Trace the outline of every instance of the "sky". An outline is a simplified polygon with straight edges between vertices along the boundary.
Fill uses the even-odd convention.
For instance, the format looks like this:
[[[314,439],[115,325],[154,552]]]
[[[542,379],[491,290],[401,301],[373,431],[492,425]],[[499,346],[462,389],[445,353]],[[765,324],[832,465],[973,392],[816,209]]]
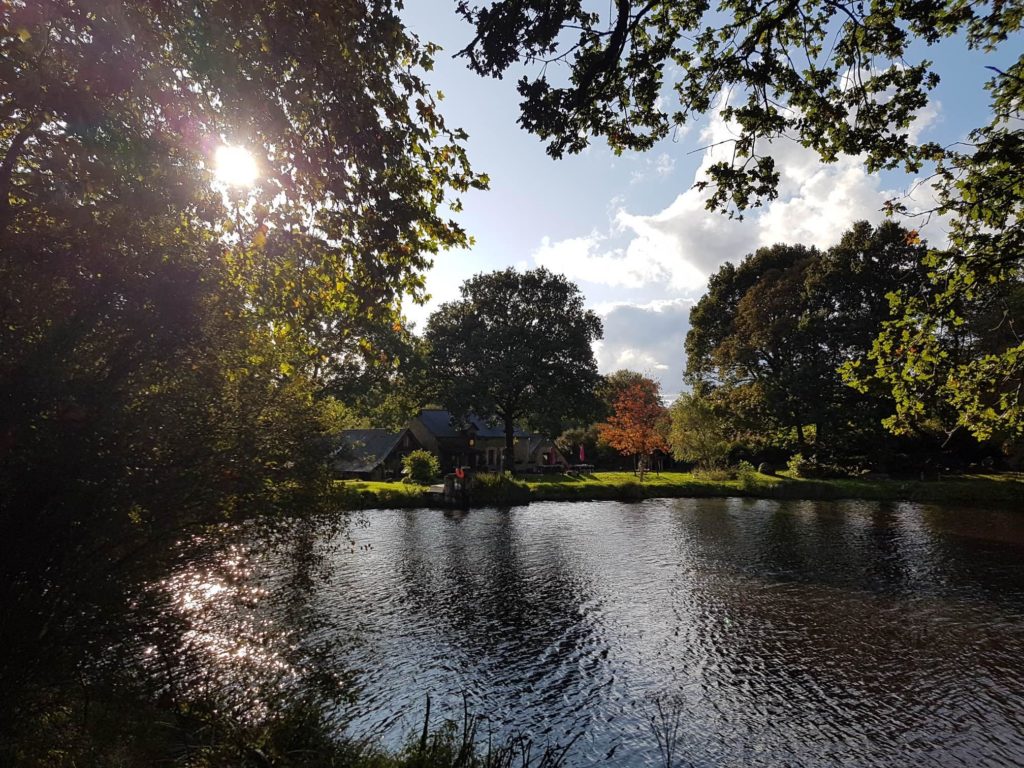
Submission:
[[[738,221],[704,209],[704,195],[692,186],[726,148],[711,146],[733,134],[717,113],[709,115],[643,153],[614,154],[599,137],[582,154],[551,160],[540,140],[517,126],[519,98],[514,85],[520,74],[536,75],[535,67],[514,68],[502,79],[481,78],[452,56],[472,38],[471,28],[455,15],[454,2],[411,0],[403,16],[411,32],[444,48],[426,80],[445,95],[439,106],[450,126],[463,128],[469,135],[466,145],[474,170],[490,175],[490,190],[466,194],[463,211],[454,216],[475,240],[471,248],[440,253],[426,279],[430,300],[425,306],[407,305],[404,312],[419,330],[438,304],[458,298],[459,284],[472,275],[513,266],[522,270],[543,266],[573,279],[604,323],[604,337],[594,348],[602,374],[629,367],[659,380],[664,396],[671,401],[683,388],[684,348],[690,309],[705,291],[708,277],[728,260],[736,263],[760,246],[789,241],[828,248],[857,220],[881,221],[883,201],[914,188],[916,180],[902,173],[867,174],[856,157],[823,166],[813,153],[792,142],[777,143],[773,152],[782,175],[778,199]],[[1024,38],[1016,37],[990,55],[969,51],[955,40],[914,53],[932,60],[943,79],[912,129],[919,138],[947,143],[965,138],[971,129],[987,122],[988,100],[982,84],[992,76],[986,65],[1006,68],[1015,61]],[[932,219],[925,227],[919,219],[911,222],[931,244],[941,245],[945,239],[943,221]],[[919,189],[910,202],[927,203]]]

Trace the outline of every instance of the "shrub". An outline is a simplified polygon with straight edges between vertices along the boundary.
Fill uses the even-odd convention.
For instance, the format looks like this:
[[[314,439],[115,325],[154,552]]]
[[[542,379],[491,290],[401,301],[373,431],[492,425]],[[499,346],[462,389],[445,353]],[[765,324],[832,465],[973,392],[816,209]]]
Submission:
[[[405,456],[402,461],[404,473],[409,481],[421,485],[430,485],[438,476],[440,472],[440,466],[438,460],[434,454],[426,450],[421,449],[412,452]]]
[[[527,484],[508,475],[502,474],[477,474],[472,487],[472,497],[475,504],[489,504],[501,506],[528,504],[531,498],[531,491]]]
[[[754,489],[757,485],[757,472],[754,467],[750,462],[744,460],[739,462],[737,469],[737,476],[739,480],[741,488],[749,491]]]
[[[796,477],[809,479],[838,478],[849,476],[847,472],[840,467],[806,458],[800,453],[796,453],[790,459],[787,466],[790,472]]]

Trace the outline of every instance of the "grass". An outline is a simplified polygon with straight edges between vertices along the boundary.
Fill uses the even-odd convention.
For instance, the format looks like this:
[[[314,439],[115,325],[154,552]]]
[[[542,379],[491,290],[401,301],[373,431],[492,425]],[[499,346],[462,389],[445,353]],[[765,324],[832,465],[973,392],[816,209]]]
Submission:
[[[414,508],[428,506],[430,500],[427,494],[427,487],[399,482],[345,480],[335,482],[334,486],[337,502],[342,509],[351,510],[358,510],[384,507],[389,508]]]
[[[939,480],[881,479],[803,479],[786,475],[770,476],[755,473],[736,479],[712,479],[699,474],[679,472],[647,473],[643,483],[632,472],[598,472],[591,475],[575,477],[562,474],[520,477],[497,484],[491,481],[476,503],[495,504],[517,504],[543,500],[633,500],[662,497],[721,497],[740,496],[760,498],[827,500],[842,499],[931,502],[973,506],[1024,509],[1024,473],[952,476]],[[338,483],[342,506],[347,509],[366,509],[376,507],[404,508],[430,506],[425,487],[397,483],[346,481]]]

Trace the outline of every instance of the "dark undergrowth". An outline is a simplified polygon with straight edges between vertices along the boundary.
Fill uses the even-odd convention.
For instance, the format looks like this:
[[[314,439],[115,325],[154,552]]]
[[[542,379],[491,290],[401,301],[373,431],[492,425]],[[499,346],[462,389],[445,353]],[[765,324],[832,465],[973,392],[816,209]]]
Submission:
[[[428,707],[421,734],[411,734],[403,748],[389,751],[370,739],[341,738],[335,735],[337,727],[324,716],[321,705],[312,701],[293,702],[260,720],[234,717],[209,701],[196,700],[170,705],[122,688],[63,691],[33,702],[33,718],[0,737],[0,764],[25,767],[78,768],[109,766],[181,766],[189,768],[269,768],[494,768],[560,768],[576,739],[560,744],[537,744],[521,733],[496,741],[484,735],[482,718],[466,710],[461,720],[447,720],[437,725],[430,724]]]

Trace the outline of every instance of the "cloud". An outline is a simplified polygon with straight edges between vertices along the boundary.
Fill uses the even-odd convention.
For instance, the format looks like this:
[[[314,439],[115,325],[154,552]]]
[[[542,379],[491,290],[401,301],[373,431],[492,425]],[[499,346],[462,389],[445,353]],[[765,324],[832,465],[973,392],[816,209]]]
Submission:
[[[817,153],[791,140],[778,140],[770,146],[780,176],[777,199],[747,211],[742,221],[705,209],[709,192],[690,187],[664,209],[649,215],[629,211],[620,204],[612,214],[608,233],[593,232],[586,237],[555,241],[545,238],[533,259],[578,281],[631,288],[663,286],[677,292],[690,292],[704,288],[707,277],[727,261],[737,262],[759,247],[781,242],[797,242],[824,248],[833,245],[850,225],[858,220],[881,221],[884,202],[901,194],[898,190],[883,189],[879,175],[865,172],[861,158],[845,156],[833,163],[822,163]],[[700,138],[705,150],[694,180],[702,179],[715,162],[731,160],[736,129],[722,118],[720,109],[713,113]],[[939,118],[940,106],[935,102],[923,111],[911,129],[914,138]],[[921,233],[939,244],[943,237],[941,222],[934,221]],[[661,161],[659,155],[649,165],[656,168]]]
[[[553,242],[546,235],[533,255],[533,260],[538,265],[563,274],[571,280],[595,282],[617,287],[638,288],[667,277],[658,262],[648,259],[631,259],[627,253],[621,249],[609,246],[609,237],[595,232],[585,236],[565,239]]]
[[[661,178],[665,178],[671,175],[675,171],[676,160],[670,154],[663,152],[655,156],[648,156],[643,158],[643,167],[633,172],[630,179],[630,183],[634,184],[642,182],[654,177]]]
[[[684,342],[689,326],[689,313],[693,303],[690,298],[652,302],[648,304],[614,304],[599,308],[604,324],[604,339],[595,345],[595,354],[600,371],[607,374],[623,368],[635,370],[661,381],[664,395],[674,398],[682,388],[682,373],[685,366]]]

